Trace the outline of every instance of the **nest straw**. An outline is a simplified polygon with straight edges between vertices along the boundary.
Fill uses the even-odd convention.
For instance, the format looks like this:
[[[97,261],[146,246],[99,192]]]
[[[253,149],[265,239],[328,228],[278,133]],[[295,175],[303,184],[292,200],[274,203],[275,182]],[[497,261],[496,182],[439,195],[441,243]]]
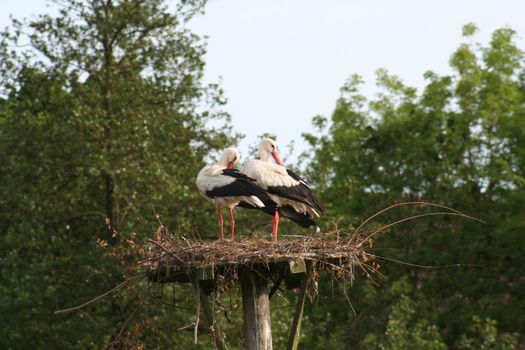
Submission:
[[[149,242],[160,249],[150,256],[146,264],[153,268],[161,264],[167,266],[186,268],[205,268],[215,266],[219,264],[244,264],[265,263],[293,258],[316,259],[355,257],[363,255],[364,250],[360,242],[352,237],[343,237],[333,234],[325,234],[318,236],[305,236],[301,238],[287,239],[274,242],[261,239],[219,240],[221,241],[206,242],[199,240],[164,238],[157,240],[150,239]]]

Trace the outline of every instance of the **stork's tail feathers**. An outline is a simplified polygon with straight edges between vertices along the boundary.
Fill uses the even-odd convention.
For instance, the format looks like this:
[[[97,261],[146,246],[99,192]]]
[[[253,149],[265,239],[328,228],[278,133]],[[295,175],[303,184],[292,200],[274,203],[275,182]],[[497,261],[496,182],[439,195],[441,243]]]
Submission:
[[[291,220],[296,223],[300,226],[304,228],[312,227],[317,225],[309,213],[301,213],[297,211],[290,205],[286,205],[277,208],[277,204],[271,199],[268,197],[263,199],[263,207],[256,207],[254,204],[241,201],[238,206],[241,207],[251,209],[259,209],[265,213],[274,216],[276,208],[280,216],[285,217]]]
[[[306,228],[317,225],[315,221],[307,214],[304,214],[297,211],[291,206],[287,205],[278,208],[278,210],[280,215],[289,219],[293,221],[303,228]]]

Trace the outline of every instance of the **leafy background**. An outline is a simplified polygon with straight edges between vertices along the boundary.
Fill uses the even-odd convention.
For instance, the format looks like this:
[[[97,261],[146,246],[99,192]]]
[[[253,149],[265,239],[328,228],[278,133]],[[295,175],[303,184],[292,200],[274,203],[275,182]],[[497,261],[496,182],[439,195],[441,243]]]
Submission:
[[[161,222],[174,233],[216,239],[214,210],[199,197],[194,187],[194,175],[224,147],[236,144],[242,135],[236,134],[223,107],[226,102],[219,84],[202,84],[205,44],[183,24],[204,9],[205,1],[182,1],[171,14],[162,0],[86,1],[63,0],[57,17],[43,15],[31,21],[15,21],[0,37],[0,349],[173,348],[212,348],[212,342],[203,334],[195,346],[190,332],[178,330],[191,322],[194,313],[186,286],[137,286],[135,293],[110,296],[74,314],[54,315],[55,310],[80,303],[108,290],[123,281],[122,268]],[[377,240],[373,252],[382,257],[425,266],[466,265],[452,268],[422,268],[384,260],[381,275],[374,282],[361,278],[348,290],[355,314],[342,294],[327,281],[319,285],[320,300],[306,305],[301,347],[305,349],[521,349],[525,343],[525,263],[523,255],[525,220],[525,77],[523,50],[515,45],[516,32],[509,28],[496,29],[489,44],[475,44],[476,25],[464,25],[465,42],[450,56],[451,76],[425,72],[426,86],[421,92],[403,84],[401,79],[379,68],[376,79],[383,92],[369,100],[360,93],[362,80],[356,73],[345,82],[331,117],[313,116],[314,133],[303,135],[311,148],[294,167],[302,169],[330,210],[320,223],[324,227],[355,227],[364,218],[393,203],[424,200],[444,204],[483,219],[486,225],[447,217],[430,217],[396,226]],[[272,318],[275,349],[285,347],[294,294],[273,301]],[[242,348],[240,309],[236,307],[231,324],[220,318],[231,348]],[[257,226],[267,218],[239,212],[240,232]],[[418,213],[418,209],[405,207],[379,217],[380,224]],[[113,228],[136,244],[121,247],[107,228],[106,217]],[[233,291],[227,304],[234,305],[239,296]],[[152,303],[141,303],[147,294]],[[298,232],[292,225],[283,229]]]

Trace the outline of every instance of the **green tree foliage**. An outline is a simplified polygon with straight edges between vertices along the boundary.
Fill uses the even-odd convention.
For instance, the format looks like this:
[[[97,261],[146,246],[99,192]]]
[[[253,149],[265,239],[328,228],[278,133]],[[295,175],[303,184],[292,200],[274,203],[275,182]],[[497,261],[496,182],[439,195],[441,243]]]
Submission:
[[[372,333],[367,335],[362,343],[364,349],[379,349],[384,350],[413,349],[446,350],[447,346],[442,341],[436,325],[429,325],[425,319],[421,320],[417,319],[417,311],[415,310],[414,303],[408,296],[404,295],[400,299],[389,311],[388,320],[384,336],[378,337]]]
[[[518,344],[518,334],[516,333],[512,334],[506,333],[498,335],[497,321],[487,318],[482,320],[477,316],[473,316],[471,325],[469,325],[465,333],[461,335],[458,348],[463,349],[482,349],[499,350],[516,349]]]
[[[236,137],[229,124],[229,116],[220,109],[225,102],[219,86],[202,86],[204,43],[184,25],[204,6],[202,1],[182,1],[172,14],[162,0],[97,0],[83,1],[56,1],[59,12],[55,17],[43,15],[29,22],[16,21],[0,37],[0,192],[0,348],[82,349],[106,346],[135,307],[132,300],[113,299],[87,309],[85,314],[53,316],[53,311],[85,301],[111,288],[123,279],[114,260],[96,243],[98,238],[114,242],[104,220],[108,218],[111,226],[130,237],[133,231],[145,236],[154,232],[155,210],[160,213],[163,224],[175,231],[182,227],[186,232],[205,231],[206,225],[195,219],[203,213],[202,201],[194,189],[194,176],[202,166],[207,153],[233,143]],[[187,322],[178,319],[174,310],[165,323],[172,330],[154,340],[159,344],[171,344],[174,329]],[[134,330],[134,320],[128,328]]]
[[[516,46],[514,30],[506,28],[494,31],[490,45],[473,44],[470,39],[453,53],[449,62],[455,73],[447,77],[431,72],[424,73],[428,84],[421,93],[404,85],[400,79],[379,69],[376,81],[382,92],[370,101],[359,93],[361,78],[353,75],[343,87],[331,120],[318,115],[313,121],[319,133],[304,135],[314,150],[310,177],[322,191],[330,213],[350,225],[355,225],[372,214],[396,202],[427,201],[443,204],[481,218],[486,224],[445,216],[434,216],[406,222],[394,227],[377,240],[373,250],[379,256],[424,265],[474,264],[480,266],[431,269],[405,266],[385,261],[383,272],[389,279],[380,279],[380,287],[373,293],[368,283],[359,283],[350,290],[357,315],[330,309],[333,326],[343,330],[340,342],[371,348],[411,349],[422,348],[478,348],[479,344],[493,344],[495,339],[506,339],[505,348],[515,348],[516,333],[525,330],[523,283],[525,261],[521,252],[525,243],[523,213],[525,201],[525,70],[523,51]],[[387,223],[426,211],[422,207],[406,206],[392,210],[377,218],[379,222]],[[407,281],[407,289],[401,297],[391,291],[401,279]],[[477,29],[471,23],[464,28],[464,36],[473,36]],[[321,311],[313,307],[308,318],[321,320]],[[482,334],[478,344],[469,333],[469,329]],[[329,335],[317,334],[317,339]]]

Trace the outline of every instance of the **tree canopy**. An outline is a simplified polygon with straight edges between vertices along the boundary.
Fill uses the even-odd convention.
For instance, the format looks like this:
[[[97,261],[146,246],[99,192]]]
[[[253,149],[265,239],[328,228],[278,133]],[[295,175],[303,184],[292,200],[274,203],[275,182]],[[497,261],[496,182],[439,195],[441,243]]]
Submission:
[[[0,37],[0,91],[2,98],[0,109],[0,251],[1,271],[0,302],[1,348],[74,348],[105,347],[130,310],[130,302],[119,300],[96,308],[98,326],[89,323],[90,315],[52,316],[53,311],[88,299],[119,283],[121,277],[114,263],[96,243],[115,241],[109,226],[130,235],[150,236],[157,212],[166,226],[191,232],[199,225],[203,232],[209,231],[195,219],[204,212],[194,188],[194,176],[202,166],[206,155],[235,142],[237,136],[231,129],[229,116],[221,109],[226,101],[219,85],[202,85],[205,47],[203,40],[187,29],[186,22],[203,7],[202,1],[183,1],[171,12],[161,0],[99,0],[83,1],[56,1],[59,10],[56,16],[44,15],[27,22],[16,21]]]
[[[331,215],[351,225],[394,203],[424,201],[439,203],[469,213],[487,223],[469,222],[448,217],[433,216],[402,223],[383,235],[375,244],[378,256],[428,267],[404,266],[386,260],[384,273],[389,279],[380,282],[380,288],[372,288],[366,283],[358,283],[352,290],[358,315],[352,317],[335,309],[330,321],[341,333],[339,346],[350,343],[364,348],[406,349],[479,348],[480,342],[487,342],[486,349],[515,348],[519,333],[524,329],[525,319],[519,310],[524,308],[523,290],[524,260],[520,252],[524,242],[523,230],[525,141],[525,69],[522,50],[516,47],[514,30],[504,28],[495,31],[488,46],[470,43],[462,44],[451,56],[452,75],[440,76],[430,71],[425,73],[427,84],[421,93],[403,84],[401,79],[382,70],[377,71],[377,82],[382,91],[371,101],[359,93],[360,77],[353,75],[341,89],[341,96],[330,119],[320,116],[313,119],[319,133],[305,135],[315,152],[310,175],[323,190]],[[377,218],[378,222],[389,223],[404,217],[425,213],[422,208],[402,206]],[[464,26],[465,37],[474,35],[477,27],[471,24]],[[467,264],[476,266],[450,267],[451,264]],[[467,330],[476,329],[474,337]],[[324,332],[313,337],[324,337]]]

